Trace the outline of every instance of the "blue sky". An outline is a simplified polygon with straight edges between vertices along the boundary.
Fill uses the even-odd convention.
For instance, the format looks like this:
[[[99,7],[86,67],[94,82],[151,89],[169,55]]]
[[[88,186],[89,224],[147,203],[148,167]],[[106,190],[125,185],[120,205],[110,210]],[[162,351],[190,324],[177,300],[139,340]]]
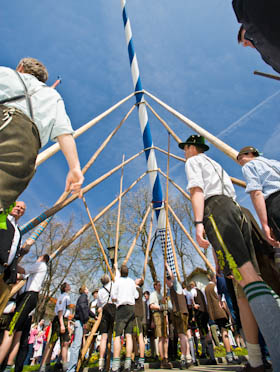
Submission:
[[[237,42],[238,25],[229,0],[173,0],[127,0],[127,10],[131,22],[135,49],[137,54],[143,87],[215,135],[236,149],[253,144],[268,157],[279,159],[280,119],[280,87],[279,82],[252,75],[254,70],[273,73],[272,69],[263,62],[256,50],[241,47]],[[132,92],[133,88],[122,20],[120,2],[116,0],[67,0],[53,1],[15,0],[2,5],[0,29],[2,37],[1,47],[1,65],[15,68],[19,59],[25,56],[36,57],[45,63],[49,71],[49,84],[53,83],[59,74],[63,80],[58,90],[63,97],[75,130]],[[67,168],[63,155],[59,153],[39,167],[34,178],[22,196],[28,207],[23,223],[42,211],[42,206],[51,206],[63,191]],[[85,185],[121,162],[123,153],[127,158],[142,149],[142,140],[136,110],[86,176]],[[134,103],[133,99],[76,140],[82,167],[89,158]],[[119,191],[120,172],[86,195],[93,215],[115,197]],[[150,100],[147,99],[178,135],[184,139],[194,132]],[[241,168],[218,150],[211,148],[208,154],[221,163],[231,176],[242,178]],[[146,162],[144,155],[124,170],[124,188],[146,170]],[[149,118],[154,145],[167,149],[166,131],[150,112]],[[185,188],[186,184],[183,164],[172,160],[170,175],[179,185]],[[60,213],[58,217],[65,218],[73,213],[87,219],[82,202],[78,201]],[[251,202],[242,189],[237,188],[238,200],[251,209]],[[158,166],[166,171],[166,156],[157,153]],[[171,152],[184,156],[172,140]]]

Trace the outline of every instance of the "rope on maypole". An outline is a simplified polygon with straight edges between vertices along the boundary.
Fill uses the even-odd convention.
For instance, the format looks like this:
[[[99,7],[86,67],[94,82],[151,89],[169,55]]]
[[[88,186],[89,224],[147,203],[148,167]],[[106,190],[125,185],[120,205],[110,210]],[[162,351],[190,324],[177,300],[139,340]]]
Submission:
[[[130,64],[133,83],[135,92],[136,102],[138,109],[139,122],[143,138],[144,149],[151,148],[145,152],[151,187],[153,200],[152,200],[154,211],[155,209],[158,222],[158,229],[163,253],[164,253],[165,243],[165,224],[166,218],[162,194],[162,190],[158,172],[157,171],[157,164],[150,128],[144,97],[138,64],[136,54],[134,48],[132,36],[132,32],[129,18],[128,18],[125,6],[126,4],[126,0],[121,0],[122,11],[122,15],[124,26]],[[176,273],[173,254],[169,236],[169,232],[167,232],[168,236],[167,251],[168,264],[176,278]]]

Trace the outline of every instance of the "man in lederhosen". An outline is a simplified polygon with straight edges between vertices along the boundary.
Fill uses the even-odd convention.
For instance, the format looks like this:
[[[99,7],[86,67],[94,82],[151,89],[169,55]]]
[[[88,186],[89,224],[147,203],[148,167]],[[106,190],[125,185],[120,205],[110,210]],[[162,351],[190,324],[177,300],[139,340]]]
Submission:
[[[210,242],[215,251],[219,264],[225,275],[232,274],[237,282],[243,289],[245,293],[240,310],[241,317],[246,315],[246,321],[242,323],[249,351],[252,344],[254,348],[258,344],[256,320],[267,343],[274,368],[280,370],[280,345],[276,338],[280,331],[280,311],[273,292],[256,272],[252,262],[252,252],[254,251],[251,236],[251,228],[239,205],[235,201],[235,192],[231,181],[228,175],[218,163],[204,154],[209,148],[205,143],[204,136],[193,135],[178,146],[185,151],[186,163],[186,173],[188,180],[188,187],[191,197],[196,229],[196,239],[201,247],[207,248]],[[257,361],[253,366],[250,360],[252,372],[255,368],[262,368],[262,361]],[[209,240],[204,238],[204,228]],[[249,324],[256,331],[253,335]]]
[[[145,314],[144,307],[145,305],[143,299],[143,290],[144,278],[137,278],[135,281],[137,291],[138,291],[139,295],[137,299],[135,299],[135,322],[133,330],[133,337],[134,351],[135,357],[138,356],[140,357],[133,361],[135,362],[134,372],[144,371],[145,355],[144,329],[145,320],[144,318]],[[139,346],[139,352],[138,354],[137,341]]]
[[[7,67],[0,67],[0,186],[0,221],[5,224],[5,217],[8,213],[11,206],[27,186],[34,174],[36,158],[40,148],[44,146],[50,139],[58,141],[68,163],[69,171],[66,181],[66,191],[79,192],[84,179],[81,170],[70,121],[66,113],[63,101],[58,92],[45,84],[48,78],[47,68],[39,60],[32,58],[23,58],[17,66],[16,71]]]
[[[172,322],[175,328],[180,339],[181,351],[181,356],[180,369],[185,369],[189,368],[192,364],[192,358],[190,354],[190,349],[188,340],[187,336],[188,324],[188,320],[189,314],[187,305],[183,289],[180,283],[174,276],[168,264],[166,264],[168,274],[166,282],[169,289],[172,306],[172,311],[171,316]]]
[[[110,275],[104,274],[101,278],[102,289],[101,287],[98,292],[97,302],[97,306],[98,312],[102,311],[102,315],[101,322],[99,328],[99,332],[101,336],[99,351],[99,372],[105,372],[105,356],[108,337],[108,334],[112,334],[114,323],[115,318],[116,306],[112,298],[112,293],[114,282],[110,280]],[[120,276],[118,269],[116,272],[116,279]]]
[[[50,337],[49,341],[46,346],[42,359],[40,368],[40,372],[48,372],[50,369],[50,365],[51,355],[58,338],[60,338],[61,355],[62,361],[62,366],[63,372],[67,371],[68,350],[70,339],[68,323],[68,317],[70,314],[69,306],[70,304],[70,297],[69,293],[71,289],[70,285],[66,282],[62,284],[60,289],[61,293],[57,300],[55,308],[55,316],[52,322],[52,328]]]
[[[202,351],[201,358],[206,358],[206,350],[208,350],[208,354],[210,355],[210,359],[208,361],[209,364],[215,365],[216,363],[214,354],[211,334],[208,327],[209,315],[206,301],[203,293],[196,285],[196,281],[191,281],[190,284],[191,292],[193,296],[194,304],[194,309],[195,321],[198,327],[200,335],[200,340],[202,347]]]

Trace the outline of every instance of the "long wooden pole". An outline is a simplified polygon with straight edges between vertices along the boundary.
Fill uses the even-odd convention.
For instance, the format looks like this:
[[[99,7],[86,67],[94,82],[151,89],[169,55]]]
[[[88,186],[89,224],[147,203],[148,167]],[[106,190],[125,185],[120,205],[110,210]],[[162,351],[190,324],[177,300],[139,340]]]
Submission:
[[[97,158],[107,145],[109,142],[121,127],[122,125],[127,119],[135,108],[135,104],[132,107],[121,121],[117,127],[111,132],[105,140],[99,147],[83,168],[81,173],[85,174],[89,168],[93,165]],[[26,241],[24,245],[29,247],[28,248],[30,249],[37,239],[46,228],[49,223],[51,220],[51,218],[48,218],[48,219],[42,222],[37,229],[33,233]],[[56,205],[65,200],[70,193],[71,192],[63,192],[61,196],[59,198],[54,205]]]
[[[78,198],[78,197],[77,193],[71,196],[71,197],[56,205],[55,205],[44,212],[39,216],[34,218],[27,223],[23,226],[20,227],[22,234],[26,233],[35,227],[47,218],[53,215]],[[117,171],[123,166],[127,164],[142,154],[145,150],[141,150],[141,151],[128,159],[122,164],[122,163],[109,171],[88,185],[82,189],[83,194],[84,194],[93,188],[101,182],[113,174]]]
[[[145,255],[145,258],[143,270],[143,274],[142,276],[144,281],[146,274],[146,269],[148,261],[149,255],[150,247],[152,232],[153,224],[154,212],[152,209],[151,216],[149,230],[147,244]]]
[[[124,261],[123,264],[127,264],[128,261],[131,255],[136,244],[138,238],[142,230],[148,216],[151,210],[151,205],[149,205],[144,216],[142,221],[139,227],[138,228],[136,235],[131,245]]]
[[[265,73],[258,71],[254,71],[254,75],[258,75],[264,77],[276,80],[280,81],[278,80],[280,80],[280,76],[278,75],[271,74]]]
[[[91,225],[90,221],[89,223],[86,224],[79,230],[66,242],[60,245],[55,252],[53,252],[50,256],[50,261],[54,259],[60,254],[87,230]],[[119,196],[118,196],[101,211],[100,210],[99,214],[94,217],[93,221],[95,222],[99,219],[118,202]],[[128,193],[133,187],[145,177],[148,172],[146,171],[136,180],[122,193],[122,197]],[[9,298],[10,298],[22,288],[25,283],[24,279],[13,286]]]
[[[168,125],[160,116],[150,105],[146,100],[146,105],[147,105],[154,115],[161,123],[170,134],[175,140],[178,143],[183,142],[180,137],[176,135],[176,134]]]
[[[196,132],[203,136],[211,143],[220,150],[235,161],[236,163],[238,159],[236,159],[238,152],[230,146],[211,134],[211,133],[207,131],[194,122],[189,119],[153,95],[145,90],[144,89],[144,93],[171,113],[185,124],[191,128]]]
[[[110,274],[112,280],[114,280],[114,275],[109,264],[107,257],[101,242],[95,225],[92,218],[84,196],[83,195],[82,199],[89,218],[91,223],[92,228],[98,244],[101,251],[106,265]]]
[[[102,316],[102,312],[100,312],[96,321],[94,324],[92,329],[88,337],[84,346],[81,351],[80,357],[77,364],[76,370],[77,372],[79,371],[81,367],[86,354],[89,348],[98,329],[101,321]]]
[[[189,239],[196,250],[205,263],[213,273],[215,273],[215,269],[214,268],[210,262],[205,256],[200,249],[186,229],[170,205],[169,204],[169,209],[172,214],[179,225],[187,237]]]
[[[78,137],[89,129],[91,128],[108,115],[132,97],[133,97],[135,93],[134,92],[125,98],[121,100],[116,104],[112,106],[104,112],[75,131],[73,137],[76,138]],[[59,144],[54,144],[39,154],[37,157],[36,164],[36,168],[60,150],[60,148]]]
[[[123,175],[124,167],[122,167],[121,177],[120,182],[120,188],[118,210],[117,220],[116,229],[115,247],[114,260],[115,267],[117,267],[118,248],[119,244],[119,235],[120,221],[121,207],[121,203],[122,199],[121,198],[123,183]],[[125,156],[123,153],[122,163],[124,163]]]
[[[246,188],[246,184],[245,181],[243,181],[237,178],[233,177],[230,176],[230,178],[233,184],[234,184],[241,187]],[[186,161],[187,160],[183,158],[178,156],[171,153],[170,152],[170,157],[174,158],[175,159],[185,163]],[[167,155],[168,153],[167,151],[160,148],[156,146],[153,146],[154,149]]]

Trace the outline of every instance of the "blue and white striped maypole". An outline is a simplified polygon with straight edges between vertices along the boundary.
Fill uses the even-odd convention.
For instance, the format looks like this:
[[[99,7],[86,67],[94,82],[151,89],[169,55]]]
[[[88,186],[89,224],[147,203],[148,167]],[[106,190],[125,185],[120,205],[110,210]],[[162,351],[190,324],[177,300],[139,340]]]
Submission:
[[[164,253],[165,245],[165,237],[166,215],[164,205],[162,199],[162,190],[158,172],[157,169],[157,163],[154,149],[146,150],[145,152],[147,163],[147,168],[149,172],[150,183],[152,190],[153,202],[153,206],[156,210],[156,214],[158,222],[158,229],[160,236],[162,250]],[[131,71],[135,92],[142,91],[142,87],[139,70],[137,59],[133,44],[132,36],[132,32],[129,19],[125,8],[126,0],[121,0],[123,22],[124,22],[125,33],[130,63]],[[140,126],[143,138],[144,149],[147,148],[153,147],[153,143],[150,128],[146,106],[144,102],[144,95],[142,92],[136,94],[136,103],[137,103]],[[168,232],[167,239],[167,262],[176,278],[176,271],[170,238]]]

